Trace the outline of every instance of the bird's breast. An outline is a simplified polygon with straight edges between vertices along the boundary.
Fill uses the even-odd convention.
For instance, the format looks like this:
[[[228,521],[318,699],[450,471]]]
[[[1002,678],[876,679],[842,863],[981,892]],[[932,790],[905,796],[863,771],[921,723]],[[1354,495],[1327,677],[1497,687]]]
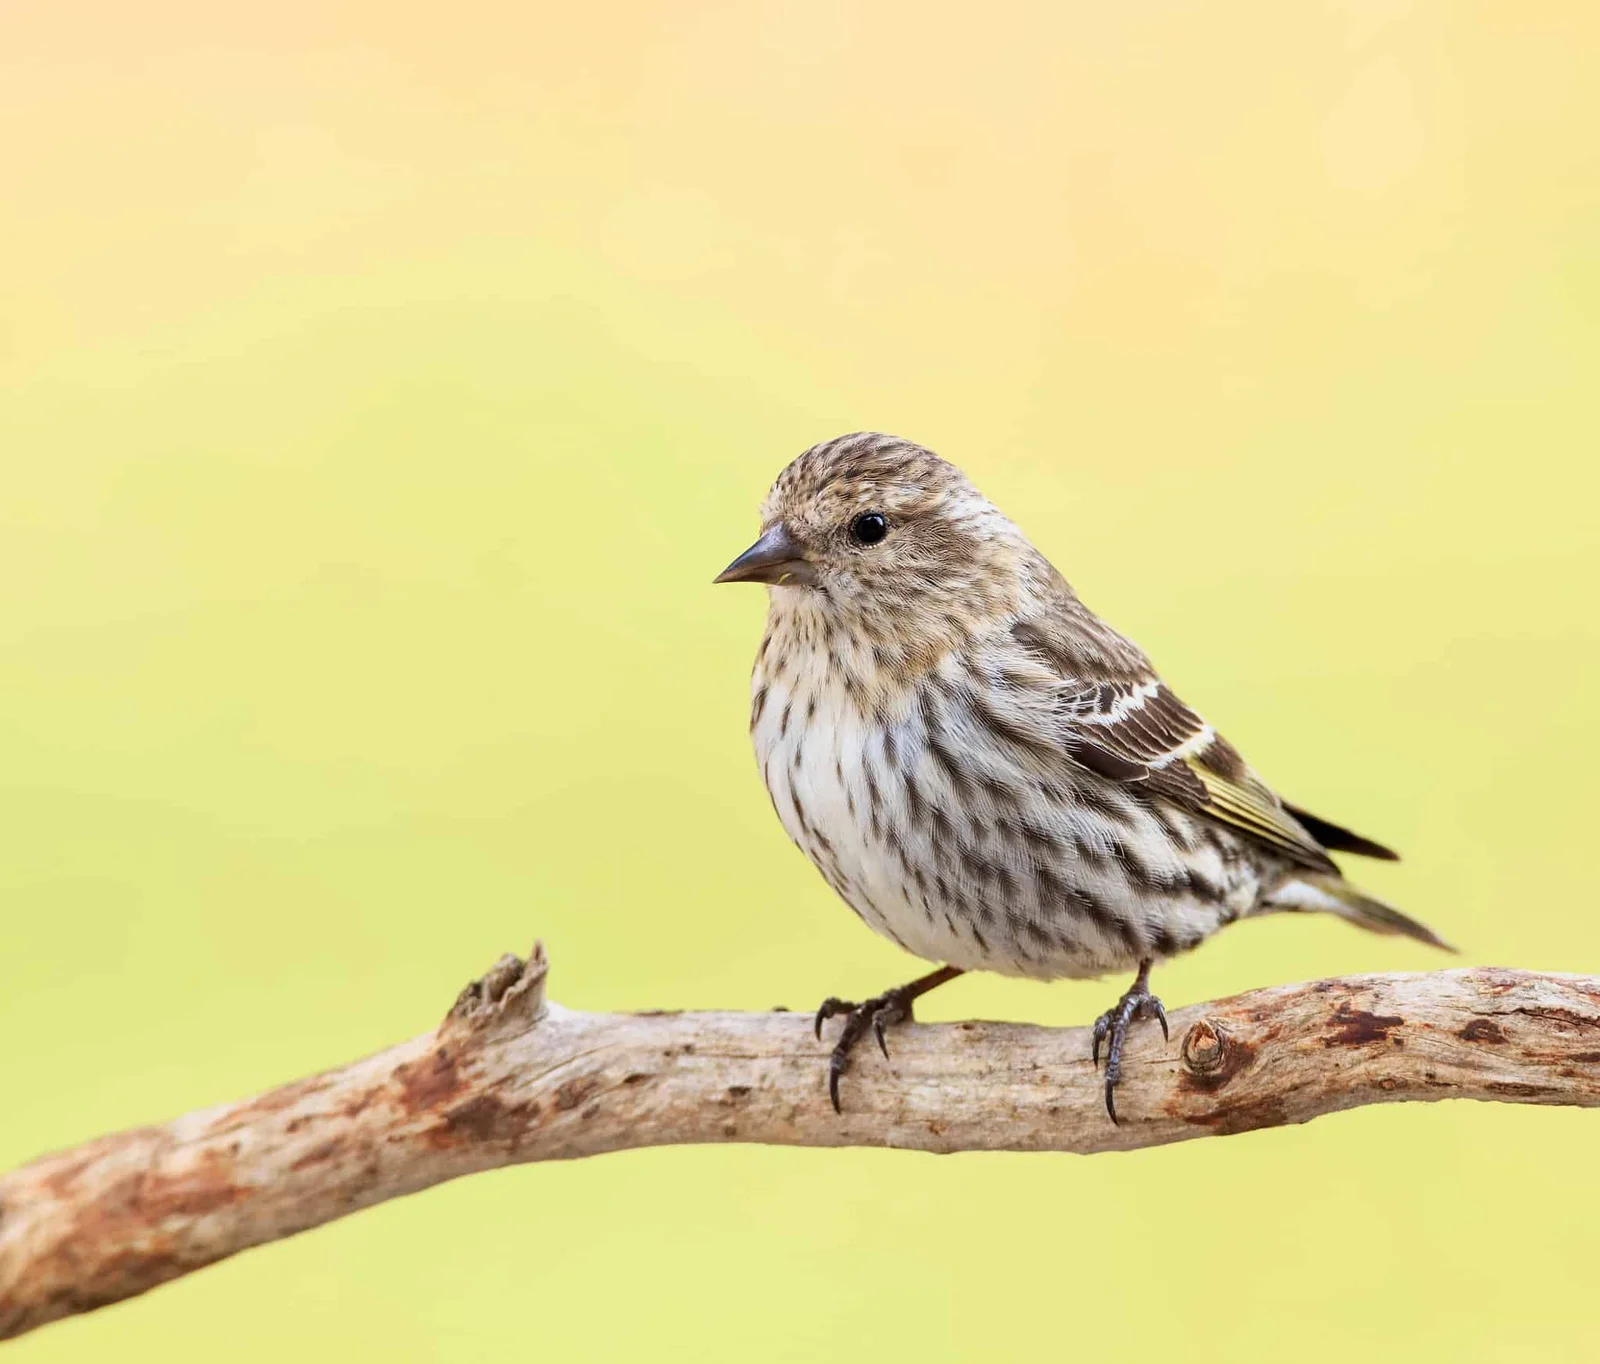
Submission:
[[[834,890],[865,916],[878,857],[874,851],[885,820],[882,789],[875,790],[866,762],[871,726],[840,683],[824,670],[792,663],[787,667],[757,671],[750,728],[764,782],[786,832],[817,866]]]
[[[927,757],[916,731],[917,696],[911,691],[861,704],[863,690],[834,659],[801,660],[790,654],[756,670],[752,711],[752,738],[765,783],[783,827],[837,893],[870,927],[916,956],[973,969],[1014,970],[1015,961],[998,942],[991,943],[952,895],[957,877],[945,875],[930,844],[925,811],[915,808],[916,771]]]

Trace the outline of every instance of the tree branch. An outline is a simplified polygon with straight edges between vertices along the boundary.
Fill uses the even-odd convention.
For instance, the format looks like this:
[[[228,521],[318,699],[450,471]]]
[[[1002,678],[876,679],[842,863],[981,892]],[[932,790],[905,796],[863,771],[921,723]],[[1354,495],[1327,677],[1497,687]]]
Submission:
[[[829,1107],[823,1086],[826,1050],[813,1039],[809,1017],[780,1013],[584,1015],[544,1002],[545,956],[538,946],[528,962],[508,956],[466,989],[439,1028],[367,1059],[234,1103],[100,1139],[0,1176],[0,1338],[130,1297],[233,1254],[462,1175],[512,1164],[668,1144],[736,1142],[818,1146],[884,1145],[925,1151],[1010,1150],[1093,1152],[1130,1149],[1292,1123],[1364,1104],[1456,1098],[1600,1107],[1600,979],[1492,969],[1355,977],[1267,989],[1173,1012],[1171,1045],[1147,1025],[1130,1039],[1116,1128],[1106,1117],[1085,1031],[980,1022],[903,1026],[892,1035],[892,1064],[862,1048],[846,1081],[842,1118]]]

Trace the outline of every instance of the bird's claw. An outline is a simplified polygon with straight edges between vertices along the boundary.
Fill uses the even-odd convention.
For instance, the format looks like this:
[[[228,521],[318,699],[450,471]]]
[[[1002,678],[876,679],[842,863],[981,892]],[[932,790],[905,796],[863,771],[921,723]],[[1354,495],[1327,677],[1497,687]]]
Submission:
[[[880,1008],[874,1011],[872,1022],[873,1030],[880,1049],[886,1061],[890,1059],[889,1053],[886,1042],[886,1011]]]
[[[852,1002],[831,996],[824,1000],[817,1010],[814,1021],[814,1032],[816,1039],[821,1042],[822,1028],[825,1021],[839,1014],[853,1012],[857,1006]]]
[[[839,1080],[845,1068],[845,1059],[836,1049],[830,1059],[828,1074],[828,1090],[831,1102],[836,1114],[843,1115],[839,1096]]]
[[[838,1082],[847,1069],[855,1046],[870,1028],[886,1060],[890,1058],[886,1038],[887,1029],[912,1017],[911,1003],[900,988],[856,1004],[830,996],[819,1008],[815,1020],[815,1032],[820,1041],[823,1022],[840,1014],[846,1015],[845,1023],[830,1057],[828,1072],[828,1093],[836,1113],[842,1113]]]
[[[1147,996],[1146,1005],[1148,1012],[1147,1016],[1153,1016],[1160,1024],[1163,1034],[1164,1041],[1170,1042],[1170,1033],[1165,1009],[1163,1003],[1157,996]]]
[[[1098,1070],[1101,1044],[1107,1041],[1104,1095],[1107,1112],[1114,1125],[1119,1123],[1113,1095],[1120,1080],[1123,1045],[1132,1024],[1139,1019],[1154,1019],[1160,1023],[1165,1041],[1171,1041],[1166,1013],[1161,1000],[1150,992],[1142,972],[1140,977],[1113,1008],[1109,1009],[1096,1020],[1092,1034],[1092,1062]]]

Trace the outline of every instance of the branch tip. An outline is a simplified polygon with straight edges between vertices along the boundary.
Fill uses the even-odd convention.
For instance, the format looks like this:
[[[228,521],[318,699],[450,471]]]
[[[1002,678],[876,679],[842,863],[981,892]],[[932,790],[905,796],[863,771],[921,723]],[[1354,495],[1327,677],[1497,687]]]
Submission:
[[[482,976],[472,981],[460,992],[441,1026],[445,1029],[462,1022],[478,1028],[493,1021],[512,1019],[524,1024],[534,1024],[545,1012],[544,986],[548,973],[548,957],[542,940],[536,940],[526,961],[512,953],[505,954]]]

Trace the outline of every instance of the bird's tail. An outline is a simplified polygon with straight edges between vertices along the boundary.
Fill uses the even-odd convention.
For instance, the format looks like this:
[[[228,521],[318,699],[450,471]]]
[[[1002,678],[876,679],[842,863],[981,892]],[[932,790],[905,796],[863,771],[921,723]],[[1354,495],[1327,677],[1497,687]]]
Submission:
[[[1360,891],[1337,875],[1326,873],[1298,873],[1271,893],[1261,908],[1266,910],[1333,913],[1369,931],[1382,934],[1403,935],[1452,952],[1457,950],[1426,926],[1393,907]]]

